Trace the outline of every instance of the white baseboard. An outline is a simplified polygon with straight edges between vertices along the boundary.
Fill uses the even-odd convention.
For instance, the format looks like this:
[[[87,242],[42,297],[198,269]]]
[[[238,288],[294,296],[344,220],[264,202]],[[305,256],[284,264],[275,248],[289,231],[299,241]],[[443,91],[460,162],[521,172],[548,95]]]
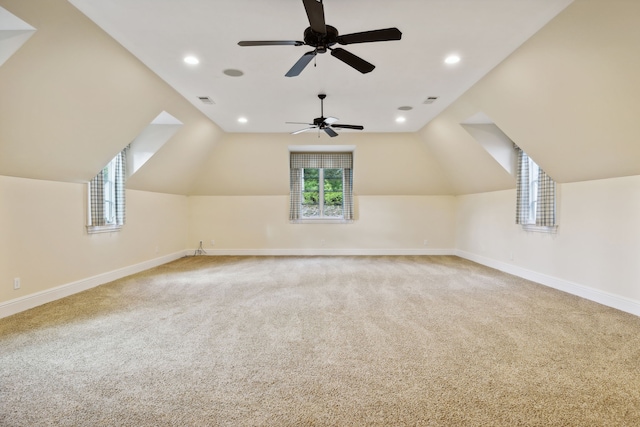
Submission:
[[[640,316],[640,302],[638,301],[592,288],[562,279],[525,269],[524,268],[460,250],[456,250],[455,255],[486,266],[553,288],[588,300],[638,316]]]
[[[635,315],[640,317],[640,302],[617,295],[598,290],[489,258],[459,250],[449,249],[426,249],[214,249],[206,249],[203,255],[210,256],[369,256],[433,255],[455,255],[486,266],[544,285]],[[0,303],[0,319],[55,300],[164,264],[186,256],[193,256],[197,251],[193,249],[178,252],[60,286],[5,302]]]
[[[219,249],[205,248],[202,255],[211,256],[377,256],[424,255],[455,255],[454,249],[431,249],[427,248],[423,249],[350,249],[308,248],[286,249]],[[192,249],[188,251],[189,255],[194,255],[197,251]]]
[[[188,254],[185,250],[136,264],[70,283],[18,298],[5,302],[0,303],[0,318],[3,318],[71,295],[148,269],[176,260]]]

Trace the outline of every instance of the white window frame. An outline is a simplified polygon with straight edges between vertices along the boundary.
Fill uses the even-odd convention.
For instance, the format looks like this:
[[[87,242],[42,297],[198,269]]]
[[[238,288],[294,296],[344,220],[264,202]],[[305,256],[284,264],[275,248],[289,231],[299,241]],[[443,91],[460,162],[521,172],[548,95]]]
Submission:
[[[301,212],[303,212],[304,196],[304,171],[307,169],[318,169],[318,190],[319,198],[318,202],[319,206],[319,216],[301,216],[300,221],[311,221],[315,222],[319,221],[328,222],[345,222],[344,215],[344,207],[342,207],[342,216],[339,217],[335,216],[326,216],[324,212],[324,203],[325,199],[324,194],[324,172],[326,168],[303,168],[302,176],[301,203]],[[344,169],[340,168],[327,168],[330,169],[339,169],[341,172],[342,179],[344,179]],[[342,190],[342,194],[343,206],[344,204],[344,187]]]
[[[522,225],[534,225],[535,227],[537,212],[538,194],[539,172],[539,166],[527,155],[528,163],[528,169],[529,173],[528,180],[529,201],[528,212],[528,223]]]
[[[115,183],[113,179],[115,172],[115,162],[111,161],[103,170],[104,182],[103,190],[104,200],[105,225],[111,225],[115,224]]]

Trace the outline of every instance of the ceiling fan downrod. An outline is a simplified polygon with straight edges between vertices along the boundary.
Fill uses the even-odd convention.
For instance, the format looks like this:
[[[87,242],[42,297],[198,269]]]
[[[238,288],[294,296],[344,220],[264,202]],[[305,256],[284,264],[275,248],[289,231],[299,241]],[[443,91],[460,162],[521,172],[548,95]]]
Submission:
[[[318,94],[318,97],[321,101],[321,117],[324,118],[323,107],[323,101],[326,97],[326,94]]]

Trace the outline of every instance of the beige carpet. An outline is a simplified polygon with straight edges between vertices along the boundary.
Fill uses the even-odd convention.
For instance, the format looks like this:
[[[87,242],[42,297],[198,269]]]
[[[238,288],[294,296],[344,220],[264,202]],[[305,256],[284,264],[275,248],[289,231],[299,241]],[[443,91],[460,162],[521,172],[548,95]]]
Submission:
[[[640,425],[640,319],[455,257],[189,257],[5,319],[0,320],[0,426],[636,426]]]

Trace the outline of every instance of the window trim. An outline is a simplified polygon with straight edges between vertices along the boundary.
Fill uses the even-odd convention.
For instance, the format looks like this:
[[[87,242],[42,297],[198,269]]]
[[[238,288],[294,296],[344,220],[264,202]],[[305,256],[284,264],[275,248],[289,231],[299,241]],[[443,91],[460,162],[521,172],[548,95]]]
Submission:
[[[88,235],[89,234],[95,234],[104,233],[117,232],[121,230],[123,226],[115,224],[111,224],[113,225],[96,226],[88,225],[86,227]]]
[[[308,218],[293,220],[289,220],[290,223],[295,224],[349,224],[355,222],[355,220],[351,220],[340,218],[332,219],[328,217],[323,217],[325,218],[320,218],[316,219]]]
[[[530,232],[546,233],[551,234],[557,234],[558,225],[550,226],[543,226],[532,224],[521,224],[523,230]]]

